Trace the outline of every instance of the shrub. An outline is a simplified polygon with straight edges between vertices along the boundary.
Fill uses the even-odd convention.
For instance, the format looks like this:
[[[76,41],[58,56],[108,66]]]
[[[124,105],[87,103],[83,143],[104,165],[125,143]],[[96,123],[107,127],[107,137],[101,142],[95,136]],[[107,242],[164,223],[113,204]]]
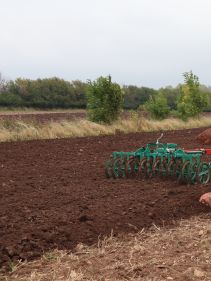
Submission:
[[[199,115],[207,105],[207,95],[204,93],[200,91],[200,87],[199,78],[190,71],[191,72],[186,72],[183,74],[184,78],[184,84],[181,86],[180,91],[180,95],[178,99],[177,106],[178,113],[179,117],[185,120],[189,117],[198,117]]]
[[[152,118],[161,120],[167,117],[170,111],[170,109],[167,103],[167,100],[165,96],[161,93],[160,93],[155,96],[156,97],[151,97],[149,101],[145,104],[145,108]]]
[[[21,106],[23,101],[22,101],[21,97],[18,96],[12,93],[8,92],[2,92],[4,93],[0,93],[0,106],[13,107],[17,107]]]
[[[112,83],[111,76],[106,77],[100,77],[94,81],[88,81],[87,94],[87,102],[88,116],[91,121],[95,122],[99,122],[110,123],[118,118],[121,112],[122,108],[123,96],[122,91],[120,87],[117,83]]]

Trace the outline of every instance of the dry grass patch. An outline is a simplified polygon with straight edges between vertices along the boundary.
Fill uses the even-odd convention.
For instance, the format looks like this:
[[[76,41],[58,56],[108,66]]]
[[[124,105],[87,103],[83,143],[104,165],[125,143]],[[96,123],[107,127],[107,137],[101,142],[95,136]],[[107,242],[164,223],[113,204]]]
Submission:
[[[211,118],[207,117],[202,117],[199,119],[190,119],[186,122],[173,118],[166,119],[161,121],[157,121],[151,120],[144,118],[140,118],[136,116],[126,119],[121,119],[111,125],[96,124],[87,120],[83,119],[72,121],[49,122],[42,124],[38,123],[28,122],[9,120],[0,120],[0,142],[7,141],[27,140],[38,139],[51,139],[71,137],[84,137],[88,136],[111,135],[117,132],[127,133],[140,132],[146,132],[171,130],[195,128],[200,127],[206,127],[211,126]]]
[[[29,114],[40,114],[57,113],[86,113],[86,110],[84,109],[44,109],[28,108],[21,107],[19,108],[14,108],[0,107],[0,115],[11,115],[22,114],[20,115]]]
[[[0,280],[11,281],[17,280],[24,281],[56,281],[60,280],[67,281],[117,281],[132,280],[155,281],[172,280],[176,281],[193,280],[201,280],[206,281],[211,280],[211,250],[210,246],[211,238],[211,229],[210,220],[211,216],[208,214],[203,216],[193,218],[189,220],[183,220],[173,228],[167,229],[154,226],[149,230],[143,230],[136,234],[124,236],[117,238],[111,236],[99,241],[98,245],[90,247],[80,244],[76,248],[75,253],[68,253],[64,251],[55,251],[44,255],[40,260],[19,265],[13,269],[14,272],[5,276],[1,276]]]

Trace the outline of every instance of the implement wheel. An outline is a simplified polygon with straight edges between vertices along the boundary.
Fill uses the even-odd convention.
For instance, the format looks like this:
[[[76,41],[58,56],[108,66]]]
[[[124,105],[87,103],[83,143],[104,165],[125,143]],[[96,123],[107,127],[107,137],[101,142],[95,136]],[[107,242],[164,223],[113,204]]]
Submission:
[[[145,156],[140,162],[138,172],[138,177],[141,178],[144,176],[146,177],[146,173],[145,175],[147,168],[147,159]]]
[[[113,178],[120,178],[124,176],[124,162],[121,158],[117,158],[113,161],[112,174]]]
[[[180,183],[189,183],[191,179],[191,165],[190,161],[186,161],[182,166],[180,181]]]
[[[132,176],[132,171],[133,167],[132,169],[133,165],[134,157],[133,157],[129,159],[125,162],[125,174],[127,178],[131,178]]]
[[[136,157],[135,158],[133,164],[133,176],[134,178],[138,178],[139,174],[140,159]]]
[[[127,161],[126,160],[125,169],[126,177],[131,178],[136,178],[138,174],[139,170],[140,160],[138,159],[140,158],[134,157],[132,158]]]
[[[171,159],[167,165],[167,174],[169,177],[173,177],[174,175],[175,166],[176,164],[175,159]]]
[[[166,178],[168,175],[168,159],[165,157],[164,157],[161,162],[160,171],[159,171],[162,178]]]
[[[146,163],[145,168],[144,175],[145,173],[145,178],[152,178],[153,176],[153,158],[149,157],[151,158],[147,159],[147,163]]]
[[[107,178],[111,178],[113,175],[112,169],[113,171],[113,165],[114,159],[112,156],[110,159],[106,161],[105,166],[105,174]]]
[[[174,167],[174,175],[177,181],[177,183],[182,184],[183,180],[182,182],[182,170],[183,164],[182,159],[179,159],[176,163],[176,165]]]
[[[197,182],[203,184],[207,184],[210,180],[210,171],[209,164],[204,162],[200,163],[197,169]]]
[[[161,170],[162,163],[160,158],[158,159],[157,159],[153,165],[152,169],[153,175],[154,176],[156,176],[160,174]]]
[[[197,162],[195,162],[191,164],[190,167],[190,172],[189,183],[192,184],[196,184],[197,182],[197,169],[198,167]]]

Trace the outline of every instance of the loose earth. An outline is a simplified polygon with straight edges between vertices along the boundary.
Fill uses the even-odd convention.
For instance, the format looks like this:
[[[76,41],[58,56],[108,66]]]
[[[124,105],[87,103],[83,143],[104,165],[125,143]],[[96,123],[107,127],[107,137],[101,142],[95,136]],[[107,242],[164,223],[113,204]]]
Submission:
[[[0,144],[0,263],[2,270],[6,270],[9,263],[19,260],[29,260],[39,257],[45,252],[56,248],[72,250],[79,243],[93,244],[101,237],[108,235],[113,231],[114,235],[132,232],[147,228],[153,224],[168,226],[177,220],[210,211],[208,207],[204,206],[197,201],[203,193],[210,191],[211,184],[204,186],[197,185],[193,186],[181,185],[170,179],[166,180],[157,178],[148,180],[118,179],[107,179],[104,174],[104,162],[113,151],[133,151],[149,142],[155,142],[160,133],[155,133],[119,134],[115,136],[110,136],[53,140],[30,141]],[[200,147],[194,138],[205,129],[186,130],[165,132],[162,142],[175,142],[185,148],[196,148]]]

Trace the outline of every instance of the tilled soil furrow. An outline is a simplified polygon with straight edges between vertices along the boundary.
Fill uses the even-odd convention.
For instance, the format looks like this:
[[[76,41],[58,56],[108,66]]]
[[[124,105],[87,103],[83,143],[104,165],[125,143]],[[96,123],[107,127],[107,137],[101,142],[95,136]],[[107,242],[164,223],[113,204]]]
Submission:
[[[198,202],[199,196],[210,189],[210,184],[204,187],[198,185],[192,186],[183,185],[179,186],[175,181],[158,179],[145,180],[121,179],[106,179],[104,173],[104,162],[114,150],[130,151],[157,139],[160,133],[141,133],[135,134],[98,137],[64,139],[21,142],[17,143],[0,143],[0,150],[0,255],[0,263],[3,267],[12,261],[36,258],[45,252],[55,248],[72,250],[78,242],[89,244],[96,242],[99,236],[108,235],[113,231],[114,235],[122,233],[135,231],[149,227],[153,224],[160,225],[169,225],[175,220],[211,211]],[[186,148],[192,148],[201,147],[195,142],[195,137],[202,129],[165,132],[163,142],[175,142]]]

